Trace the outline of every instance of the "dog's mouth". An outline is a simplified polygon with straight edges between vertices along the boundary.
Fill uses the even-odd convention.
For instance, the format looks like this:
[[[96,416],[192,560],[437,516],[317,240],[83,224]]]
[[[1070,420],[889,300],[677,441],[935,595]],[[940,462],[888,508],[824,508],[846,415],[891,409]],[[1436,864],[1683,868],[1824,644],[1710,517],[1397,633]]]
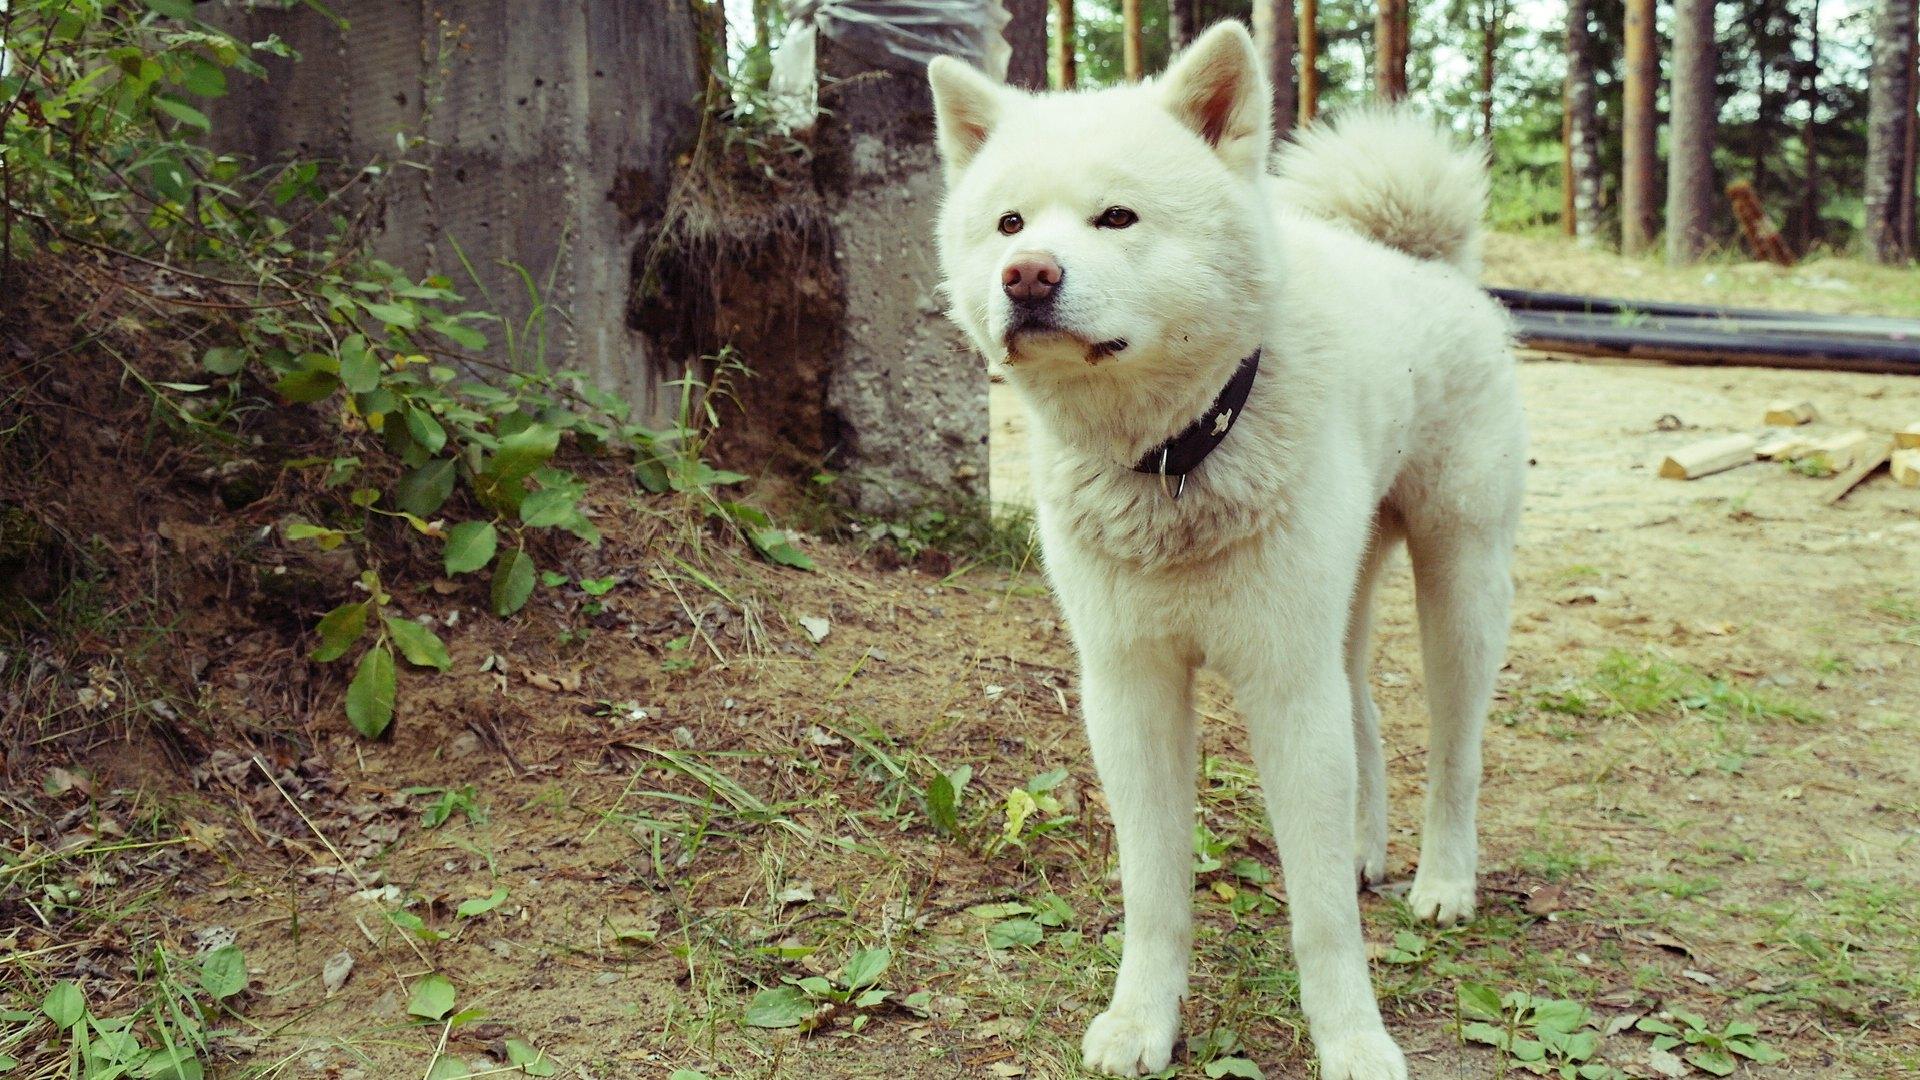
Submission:
[[[1004,336],[1008,365],[1043,356],[1065,356],[1077,354],[1089,365],[1096,365],[1117,357],[1128,349],[1130,344],[1126,338],[1092,340],[1085,335],[1062,328],[1048,320],[1027,318],[1015,323]]]

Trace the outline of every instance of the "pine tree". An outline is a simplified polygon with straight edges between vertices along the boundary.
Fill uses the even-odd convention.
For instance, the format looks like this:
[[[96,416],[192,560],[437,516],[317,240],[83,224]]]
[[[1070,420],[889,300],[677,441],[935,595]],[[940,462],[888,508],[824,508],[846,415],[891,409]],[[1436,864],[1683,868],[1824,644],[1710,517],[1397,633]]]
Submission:
[[[1255,0],[1252,15],[1254,33],[1260,53],[1267,63],[1272,90],[1274,137],[1283,137],[1292,130],[1296,122],[1297,104],[1294,57],[1297,33],[1295,25],[1293,0]]]
[[[1716,89],[1717,51],[1715,39],[1715,0],[1675,0],[1666,217],[1667,260],[1678,264],[1696,261],[1710,246],[1717,188],[1712,161],[1717,134],[1718,103]],[[1767,110],[1765,93],[1761,93],[1762,121]]]
[[[1565,124],[1563,128],[1565,164],[1563,168],[1565,227],[1581,246],[1598,245],[1605,230],[1601,214],[1603,181],[1597,104],[1598,94],[1590,50],[1589,22],[1591,11],[1589,0],[1570,0],[1566,36],[1566,78],[1563,92]]]
[[[1630,255],[1642,254],[1652,246],[1655,230],[1655,158],[1657,153],[1655,99],[1660,74],[1654,0],[1627,0],[1625,11],[1624,82],[1622,131],[1621,250]]]
[[[1004,0],[1004,6],[1010,18],[1002,34],[1010,47],[1010,53],[1006,80],[1009,85],[1023,89],[1036,91],[1046,89],[1048,57],[1047,20],[1048,0]]]
[[[1902,233],[1902,224],[1910,212],[1903,212],[1903,204],[1912,201],[1912,190],[1907,145],[1913,119],[1911,101],[1914,60],[1915,19],[1912,0],[1876,0],[1869,89],[1868,148],[1865,176],[1866,238],[1871,255],[1883,263],[1903,263],[1910,255],[1910,238]]]

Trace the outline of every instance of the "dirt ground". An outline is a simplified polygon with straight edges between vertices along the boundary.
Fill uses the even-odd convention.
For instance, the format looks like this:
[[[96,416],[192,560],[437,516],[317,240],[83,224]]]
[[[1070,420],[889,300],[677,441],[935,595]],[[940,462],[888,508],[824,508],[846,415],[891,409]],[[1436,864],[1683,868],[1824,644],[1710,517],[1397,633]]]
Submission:
[[[1079,1035],[1112,979],[1120,914],[1108,823],[1079,732],[1071,651],[1038,574],[959,564],[930,574],[853,545],[812,542],[819,573],[645,558],[614,543],[563,568],[574,578],[619,577],[604,598],[562,589],[512,625],[481,616],[478,590],[408,597],[409,611],[452,626],[453,672],[405,678],[402,717],[390,742],[360,742],[326,708],[308,720],[306,754],[216,754],[189,771],[138,745],[89,763],[94,777],[30,766],[63,831],[45,846],[161,843],[168,879],[116,894],[147,850],[35,871],[50,885],[113,899],[123,913],[77,937],[54,921],[0,928],[0,1005],[31,1011],[46,988],[34,964],[77,951],[104,988],[157,941],[186,952],[232,937],[251,976],[215,1041],[221,1076],[452,1077],[505,1069],[511,1039],[539,1048],[565,1077],[1067,1077],[1077,1075]],[[1920,492],[1877,476],[1834,507],[1819,501],[1823,481],[1762,464],[1687,483],[1654,475],[1663,451],[1709,434],[1757,430],[1765,403],[1783,396],[1815,402],[1823,429],[1896,427],[1920,418],[1920,379],[1524,360],[1520,371],[1535,439],[1513,644],[1486,750],[1481,914],[1447,932],[1415,925],[1392,888],[1362,898],[1384,1011],[1421,1079],[1498,1077],[1512,1064],[1461,1037],[1456,998],[1463,983],[1574,1001],[1590,1011],[1599,1062],[1638,1078],[1689,1074],[1633,1023],[1679,1008],[1717,1032],[1745,1021],[1783,1060],[1739,1065],[1741,1076],[1847,1078],[1920,1077]],[[1284,895],[1231,701],[1208,684],[1195,894],[1200,928],[1180,1076],[1311,1076],[1285,932]],[[1375,680],[1389,749],[1394,875],[1411,874],[1425,733],[1408,574],[1402,561],[1383,588]],[[458,1005],[422,1021],[408,1006],[434,972],[451,981]],[[1018,472],[1007,428],[996,430],[995,494],[1017,502]],[[18,1053],[34,1021],[0,1014],[0,1050]],[[868,983],[849,959],[885,948],[887,966]],[[243,698],[215,662],[208,684]]]

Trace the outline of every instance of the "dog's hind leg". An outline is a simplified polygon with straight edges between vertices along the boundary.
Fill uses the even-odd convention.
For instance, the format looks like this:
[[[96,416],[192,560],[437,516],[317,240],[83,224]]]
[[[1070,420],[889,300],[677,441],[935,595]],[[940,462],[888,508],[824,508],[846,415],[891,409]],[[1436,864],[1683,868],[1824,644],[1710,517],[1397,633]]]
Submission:
[[[1387,511],[1383,511],[1361,564],[1348,621],[1345,644],[1346,664],[1352,702],[1352,719],[1356,750],[1357,787],[1356,792],[1355,867],[1360,885],[1384,882],[1387,868],[1387,782],[1380,731],[1380,715],[1371,695],[1369,673],[1371,653],[1371,611],[1377,579],[1400,539],[1399,522]]]
[[[1410,539],[1431,724],[1428,757],[1428,785],[1420,860],[1408,901],[1417,917],[1446,925],[1471,915],[1474,907],[1477,860],[1477,813],[1483,728],[1497,673],[1503,662],[1513,593],[1510,531],[1466,527],[1425,531],[1415,524]]]
[[[1116,829],[1125,916],[1122,955],[1111,1004],[1090,1024],[1083,1041],[1083,1063],[1094,1072],[1131,1076],[1162,1071],[1169,1063],[1187,985],[1191,946],[1192,842],[1196,760],[1192,697],[1193,661],[1165,642],[1135,642],[1123,648],[1094,641],[1083,645],[1082,696],[1093,757]]]

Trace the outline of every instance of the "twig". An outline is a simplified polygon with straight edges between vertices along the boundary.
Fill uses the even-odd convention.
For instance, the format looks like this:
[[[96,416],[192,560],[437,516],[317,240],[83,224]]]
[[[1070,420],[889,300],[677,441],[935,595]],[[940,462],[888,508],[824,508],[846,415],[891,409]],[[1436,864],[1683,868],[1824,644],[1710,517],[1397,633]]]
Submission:
[[[298,804],[280,784],[257,754],[252,756],[252,760],[274,788],[346,871],[361,891],[366,891],[368,886],[351,864],[308,816]]]

